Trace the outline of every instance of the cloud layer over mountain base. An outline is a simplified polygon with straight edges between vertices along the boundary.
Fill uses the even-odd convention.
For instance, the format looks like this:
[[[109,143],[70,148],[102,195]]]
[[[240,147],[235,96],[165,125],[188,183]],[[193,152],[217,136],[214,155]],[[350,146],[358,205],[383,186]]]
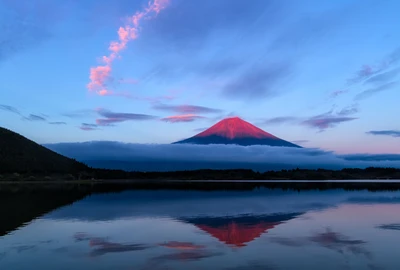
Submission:
[[[44,146],[63,155],[82,161],[93,167],[102,168],[144,171],[162,171],[208,169],[252,169],[256,171],[278,170],[296,168],[304,168],[314,169],[321,168],[330,169],[376,167],[393,167],[400,168],[400,155],[373,155],[363,154],[338,156],[333,153],[317,149],[278,147],[263,146],[213,145],[169,144],[128,144],[117,142],[110,142],[102,141],[98,142],[68,143],[48,144]]]

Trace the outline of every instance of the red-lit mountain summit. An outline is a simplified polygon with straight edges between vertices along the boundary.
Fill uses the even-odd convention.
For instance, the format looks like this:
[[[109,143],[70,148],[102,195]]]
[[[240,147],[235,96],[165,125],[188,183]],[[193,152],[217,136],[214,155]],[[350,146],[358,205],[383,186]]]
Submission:
[[[192,137],[175,143],[200,144],[234,144],[246,146],[251,145],[266,145],[273,146],[296,147],[301,147],[299,146],[279,138],[245,121],[238,117],[231,118],[227,118],[217,123],[208,129]]]

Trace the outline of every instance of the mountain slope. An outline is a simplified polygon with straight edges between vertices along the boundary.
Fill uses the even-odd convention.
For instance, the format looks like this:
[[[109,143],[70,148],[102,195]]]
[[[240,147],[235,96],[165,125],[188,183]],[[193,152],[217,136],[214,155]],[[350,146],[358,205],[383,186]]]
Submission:
[[[225,119],[217,123],[208,129],[192,137],[175,143],[208,144],[234,144],[246,146],[251,145],[264,145],[275,146],[296,147],[301,148],[299,146],[279,138],[237,117]]]
[[[23,173],[27,172],[38,173],[74,173],[88,168],[87,166],[72,159],[67,158],[48,149],[12,131],[0,127],[0,173]]]

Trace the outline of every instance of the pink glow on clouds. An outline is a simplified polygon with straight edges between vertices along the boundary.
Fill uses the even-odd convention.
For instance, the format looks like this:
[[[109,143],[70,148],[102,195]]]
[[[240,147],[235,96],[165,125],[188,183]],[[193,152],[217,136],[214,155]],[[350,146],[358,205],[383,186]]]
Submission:
[[[114,95],[114,92],[107,89],[107,83],[111,78],[112,64],[115,59],[120,57],[120,52],[126,48],[129,41],[134,40],[138,38],[140,22],[144,19],[149,18],[152,13],[157,14],[169,4],[169,0],[154,0],[153,2],[149,2],[147,7],[142,11],[138,12],[127,20],[127,25],[119,28],[117,32],[118,34],[118,41],[111,41],[109,47],[110,54],[101,58],[105,64],[90,68],[90,81],[87,86],[89,90],[103,96],[108,95]]]
[[[163,121],[172,123],[187,122],[191,122],[196,120],[205,118],[205,117],[193,114],[186,114],[182,115],[178,115],[170,116],[160,119]]]

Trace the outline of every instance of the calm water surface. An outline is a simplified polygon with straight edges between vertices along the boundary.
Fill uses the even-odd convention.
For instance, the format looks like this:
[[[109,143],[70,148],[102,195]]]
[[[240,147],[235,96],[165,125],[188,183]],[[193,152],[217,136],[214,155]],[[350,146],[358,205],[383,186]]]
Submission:
[[[322,191],[293,191],[274,189],[260,189],[251,191],[184,191],[164,190],[152,191],[138,190],[90,195],[69,205],[62,206],[44,215],[38,213],[36,218],[26,224],[3,234],[0,238],[0,269],[14,270],[31,269],[117,269],[121,270],[146,269],[269,269],[400,269],[400,192],[379,192],[332,190]],[[3,223],[12,223],[18,214],[12,215],[6,212],[18,211],[10,205],[1,205],[1,212],[8,217]],[[42,194],[41,201],[46,201]],[[27,200],[34,204],[34,199]]]

